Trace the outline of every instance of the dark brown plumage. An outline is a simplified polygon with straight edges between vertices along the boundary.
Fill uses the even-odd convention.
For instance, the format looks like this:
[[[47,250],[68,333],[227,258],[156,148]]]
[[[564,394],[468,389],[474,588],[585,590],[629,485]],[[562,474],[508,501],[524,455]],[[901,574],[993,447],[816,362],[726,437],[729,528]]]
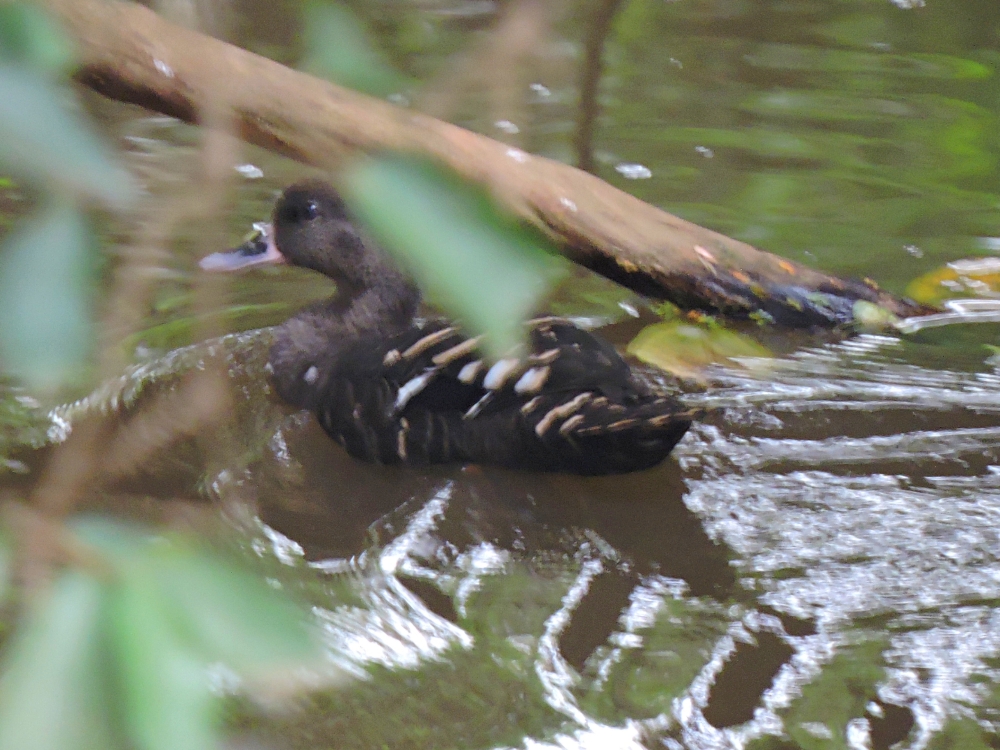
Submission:
[[[609,343],[561,319],[545,318],[530,322],[530,355],[484,362],[475,341],[444,320],[418,321],[419,291],[378,246],[357,229],[337,192],[325,182],[309,181],[288,187],[275,206],[272,229],[234,252],[209,256],[201,264],[211,270],[227,270],[265,262],[286,262],[326,274],[338,284],[333,299],[308,307],[276,329],[269,364],[277,392],[290,403],[314,412],[323,428],[353,456],[370,462],[423,464],[454,462],[484,463],[524,469],[594,475],[642,470],[662,461],[690,426],[692,414],[669,397],[649,392]]]

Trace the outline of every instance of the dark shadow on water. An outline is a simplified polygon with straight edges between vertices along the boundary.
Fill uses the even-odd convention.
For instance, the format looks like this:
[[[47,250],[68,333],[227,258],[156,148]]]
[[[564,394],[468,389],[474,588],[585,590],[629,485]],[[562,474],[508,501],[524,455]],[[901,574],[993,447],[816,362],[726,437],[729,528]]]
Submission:
[[[403,531],[389,515],[405,504],[430,498],[444,484],[441,477],[399,467],[376,466],[355,461],[327,437],[311,418],[303,429],[287,436],[289,453],[296,466],[289,468],[271,457],[258,466],[258,499],[260,515],[265,522],[302,545],[309,560],[355,556],[375,542],[373,524],[385,517],[385,523],[377,529],[380,539],[390,538]]]
[[[605,571],[594,578],[559,639],[561,653],[574,668],[581,669],[588,657],[616,631],[632,592],[645,575],[657,574],[685,581],[691,595],[730,600],[737,588],[727,549],[709,540],[698,518],[683,503],[685,487],[679,466],[671,459],[656,469],[632,475],[592,478],[515,472],[485,467],[430,467],[422,469],[376,466],[352,460],[311,421],[288,441],[289,452],[298,464],[292,473],[271,460],[259,468],[260,513],[265,522],[302,545],[308,559],[354,556],[369,548],[387,545],[405,531],[414,514],[447,486],[447,508],[432,533],[426,558],[433,567],[434,554],[444,546],[462,551],[487,543],[523,559],[601,557]],[[401,581],[433,611],[453,623],[456,619],[453,602],[429,580],[402,576]]]
[[[630,595],[637,582],[635,575],[613,569],[598,576],[592,582],[585,597],[576,608],[568,625],[559,636],[559,652],[576,671],[582,671],[588,658],[598,646],[606,642],[609,635],[619,629],[619,615],[628,606]]]
[[[708,539],[698,519],[683,503],[684,485],[679,467],[670,459],[654,470],[630,475],[590,478],[516,472],[480,467],[433,467],[417,469],[368,465],[351,459],[311,422],[289,441],[289,451],[300,465],[290,480],[288,472],[264,465],[260,480],[261,513],[265,521],[304,546],[308,558],[356,555],[377,539],[386,542],[403,531],[407,515],[393,512],[411,503],[414,511],[450,482],[449,508],[436,533],[460,549],[484,541],[528,557],[541,552],[563,551],[573,555],[583,539],[591,539],[597,548],[608,544],[610,552],[638,576],[656,573],[686,581],[692,595],[727,599],[735,584],[726,549]]]
[[[881,709],[881,716],[873,715],[869,712],[865,717],[869,720],[871,747],[875,750],[886,750],[905,739],[909,734],[915,723],[913,712],[909,708],[881,701],[876,699],[872,702]]]
[[[704,710],[705,719],[716,728],[723,728],[738,725],[751,720],[763,694],[771,685],[779,669],[793,656],[793,649],[775,634],[763,631],[755,634],[757,644],[738,643],[735,653],[730,657],[711,689],[708,704]]]

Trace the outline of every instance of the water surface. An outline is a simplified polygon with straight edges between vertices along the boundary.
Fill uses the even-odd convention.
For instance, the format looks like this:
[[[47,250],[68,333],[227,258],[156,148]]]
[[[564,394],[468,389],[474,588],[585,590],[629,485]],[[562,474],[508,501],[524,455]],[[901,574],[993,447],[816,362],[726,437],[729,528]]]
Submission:
[[[164,453],[125,489],[140,494],[210,498],[259,511],[246,532],[255,549],[312,598],[334,658],[360,675],[351,687],[312,699],[292,717],[239,721],[240,730],[279,746],[309,747],[876,748],[984,748],[998,746],[1000,623],[1000,374],[989,344],[997,344],[997,325],[956,325],[903,336],[765,332],[779,356],[752,368],[717,367],[704,388],[646,372],[693,403],[717,407],[660,468],[627,477],[586,479],[455,468],[422,471],[361,465],[344,456],[310,420],[275,401],[263,372],[268,325],[329,287],[288,270],[247,275],[216,307],[234,336],[189,347],[195,246],[179,242],[133,357],[137,365],[85,402],[57,410],[57,426],[96,404],[140,402],[148,385],[169,388],[181,374],[210,360],[223,361],[237,401],[232,418],[216,433]],[[838,273],[869,277],[899,293],[918,275],[952,261],[1000,252],[998,92],[1000,8],[993,0],[675,0],[634,0],[613,7],[588,139],[578,138],[578,88],[595,11],[585,5],[559,12],[510,112],[469,104],[453,118],[469,127],[568,162],[586,154],[601,177],[663,208],[768,250]],[[373,3],[358,6],[396,62],[418,79],[431,79],[486,33],[499,11],[492,3],[442,1],[416,5]],[[129,108],[101,107],[135,162],[157,165],[147,179],[184,182],[193,136],[191,129]],[[264,218],[275,190],[306,170],[248,149],[229,226],[234,242],[251,221]],[[247,2],[232,33],[241,44],[293,57],[295,29],[269,5]],[[581,277],[559,295],[578,313],[601,318],[633,295]],[[652,314],[609,330],[622,346]],[[205,457],[206,443],[229,446]]]

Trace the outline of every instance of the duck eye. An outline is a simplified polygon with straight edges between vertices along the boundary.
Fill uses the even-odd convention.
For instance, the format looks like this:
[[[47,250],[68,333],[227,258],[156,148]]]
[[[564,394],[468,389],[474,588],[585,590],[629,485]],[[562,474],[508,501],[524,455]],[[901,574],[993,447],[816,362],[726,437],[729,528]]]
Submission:
[[[309,200],[304,204],[302,211],[302,217],[308,220],[316,218],[319,214],[319,206],[317,202],[313,200]]]

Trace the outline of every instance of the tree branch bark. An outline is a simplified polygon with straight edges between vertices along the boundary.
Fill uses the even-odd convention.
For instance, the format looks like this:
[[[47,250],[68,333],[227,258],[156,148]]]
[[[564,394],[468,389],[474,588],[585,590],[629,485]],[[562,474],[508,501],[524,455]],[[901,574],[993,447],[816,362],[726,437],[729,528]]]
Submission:
[[[102,94],[196,123],[202,103],[221,99],[232,108],[245,140],[315,166],[331,167],[348,151],[376,152],[390,150],[420,154],[441,161],[466,178],[487,187],[516,214],[546,231],[571,259],[641,293],[686,307],[741,317],[763,312],[780,324],[796,326],[831,326],[852,324],[855,301],[872,302],[903,318],[932,311],[879,289],[873,282],[840,279],[786,260],[671,215],[570,166],[513,149],[504,144],[425,115],[349,91],[197,32],[171,24],[143,6],[111,0],[42,0],[77,40],[81,63],[78,79]]]

